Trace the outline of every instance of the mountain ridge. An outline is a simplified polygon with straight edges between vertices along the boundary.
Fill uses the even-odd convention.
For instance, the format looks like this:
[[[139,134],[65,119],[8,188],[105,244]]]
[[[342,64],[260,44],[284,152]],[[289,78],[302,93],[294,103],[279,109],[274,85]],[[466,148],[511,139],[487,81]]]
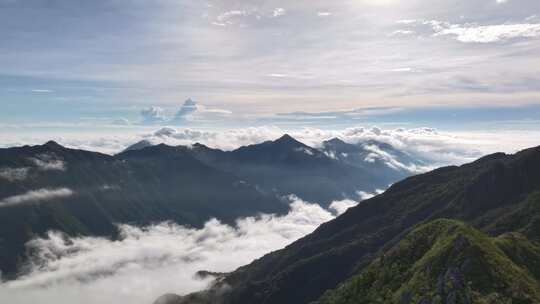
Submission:
[[[25,242],[36,236],[43,236],[49,230],[59,230],[71,236],[82,235],[116,237],[116,223],[129,223],[135,225],[146,225],[159,221],[170,220],[183,225],[199,227],[213,217],[233,226],[236,219],[262,213],[285,214],[290,206],[281,197],[293,193],[306,200],[326,205],[333,201],[357,196],[357,191],[366,191],[387,185],[387,180],[381,181],[374,175],[329,158],[322,152],[303,144],[289,135],[285,135],[278,139],[231,151],[223,151],[198,144],[192,146],[148,145],[144,143],[113,155],[64,147],[53,141],[40,145],[0,149],[0,268],[6,277],[15,276],[19,264],[24,263]],[[24,204],[2,206],[3,200],[21,202],[22,197]],[[37,193],[46,195],[38,201],[30,200]]]

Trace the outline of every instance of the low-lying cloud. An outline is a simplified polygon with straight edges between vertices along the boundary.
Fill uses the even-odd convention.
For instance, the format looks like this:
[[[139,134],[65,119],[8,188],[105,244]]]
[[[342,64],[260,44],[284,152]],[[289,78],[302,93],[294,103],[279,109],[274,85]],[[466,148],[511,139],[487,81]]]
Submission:
[[[26,167],[18,168],[3,167],[5,168],[0,168],[0,179],[3,179],[12,182],[25,180],[28,176],[29,170],[30,169]]]
[[[74,191],[68,188],[59,188],[51,189],[43,188],[36,190],[31,190],[24,193],[8,197],[0,200],[0,207],[6,207],[23,204],[28,204],[49,201],[56,199],[65,198],[74,195]]]
[[[56,170],[59,171],[65,171],[66,167],[65,163],[64,161],[53,154],[40,154],[35,157],[29,159],[33,162],[33,163],[39,170],[46,171]]]
[[[181,295],[205,288],[210,281],[193,276],[200,270],[228,272],[274,250],[279,249],[311,232],[322,223],[328,221],[357,203],[353,201],[334,202],[328,210],[292,197],[291,211],[285,216],[264,215],[239,219],[234,227],[223,224],[216,220],[209,220],[202,229],[191,229],[171,223],[164,223],[142,228],[120,224],[121,238],[115,241],[96,237],[81,237],[69,238],[57,232],[50,232],[47,238],[37,238],[27,244],[33,253],[28,266],[28,272],[17,279],[0,284],[0,303],[93,303],[121,303],[148,304],[164,293],[173,292]]]

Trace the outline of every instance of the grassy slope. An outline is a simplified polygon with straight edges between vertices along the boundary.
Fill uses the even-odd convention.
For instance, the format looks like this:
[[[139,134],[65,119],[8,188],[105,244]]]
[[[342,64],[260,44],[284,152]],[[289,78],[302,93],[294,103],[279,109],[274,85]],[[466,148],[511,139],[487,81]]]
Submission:
[[[540,245],[530,241],[519,233],[509,233],[496,237],[491,237],[458,221],[441,219],[421,226],[411,232],[395,246],[375,260],[364,271],[348,280],[335,290],[325,294],[318,303],[325,304],[382,303],[540,303]]]

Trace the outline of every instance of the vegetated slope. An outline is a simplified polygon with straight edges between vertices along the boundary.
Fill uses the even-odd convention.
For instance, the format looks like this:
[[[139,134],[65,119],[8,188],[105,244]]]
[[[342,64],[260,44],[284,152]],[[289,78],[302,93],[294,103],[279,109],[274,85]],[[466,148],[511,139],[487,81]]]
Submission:
[[[540,244],[532,242],[519,233],[509,233],[496,237],[491,237],[463,223],[451,220],[435,220],[414,230],[395,246],[384,253],[359,274],[353,277],[336,289],[324,295],[316,304],[391,303],[405,304],[414,303],[540,303]]]
[[[65,148],[53,142],[40,146],[0,149],[0,248],[0,268],[4,275],[13,274],[24,256],[25,244],[28,240],[49,230],[59,230],[71,235],[82,235],[115,236],[117,231],[115,223],[127,223],[143,225],[158,221],[170,220],[188,226],[201,226],[213,216],[227,223],[234,223],[235,219],[260,213],[286,213],[289,205],[274,196],[267,195],[233,175],[205,165],[181,149],[163,145],[154,146],[125,152],[115,156]],[[54,191],[68,194],[46,198]]]
[[[519,232],[532,241],[540,241],[540,152],[540,148],[532,148],[513,155],[507,155],[500,153],[487,156],[467,165],[442,168],[428,173],[408,178],[394,185],[381,195],[363,202],[336,219],[320,226],[316,231],[281,250],[269,254],[235,271],[226,277],[217,287],[226,285],[230,287],[226,293],[220,295],[220,303],[281,303],[301,304],[317,300],[325,291],[333,289],[353,275],[360,273],[381,253],[387,250],[397,243],[414,227],[442,218],[458,219],[492,236],[514,231]],[[190,296],[207,296],[212,291]],[[216,303],[211,298],[208,303]]]

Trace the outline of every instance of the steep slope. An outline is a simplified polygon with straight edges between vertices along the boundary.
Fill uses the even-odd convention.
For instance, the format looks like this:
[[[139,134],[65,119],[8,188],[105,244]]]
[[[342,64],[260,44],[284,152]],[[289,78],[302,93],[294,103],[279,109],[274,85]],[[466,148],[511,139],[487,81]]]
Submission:
[[[540,199],[540,148],[532,148],[513,155],[494,154],[467,165],[443,168],[424,174],[408,178],[392,186],[383,194],[363,202],[336,219],[321,226],[313,233],[279,251],[273,252],[230,274],[222,281],[231,288],[219,298],[222,303],[308,303],[317,299],[327,290],[332,289],[342,282],[365,269],[378,254],[387,250],[397,243],[414,227],[441,218],[459,219],[492,236],[506,232],[519,231],[531,241],[539,241]]]
[[[376,171],[369,172],[360,167],[354,166],[329,157],[325,153],[299,142],[287,134],[276,140],[243,147],[230,152],[226,152],[214,149],[198,144],[189,149],[194,157],[205,163],[236,175],[249,182],[258,186],[267,193],[275,193],[281,195],[294,194],[305,200],[316,202],[326,205],[335,200],[358,197],[358,191],[373,192],[377,189],[386,188],[389,183],[397,181],[399,177],[389,179],[383,176]]]
[[[384,253],[359,274],[350,279],[335,290],[324,295],[317,303],[322,304],[383,303],[407,304],[412,303],[540,303],[540,245],[531,242],[521,235],[516,233],[503,235],[496,238],[491,238],[481,232],[462,223],[450,220],[435,220],[414,230],[395,246]]]
[[[154,146],[125,152],[115,156],[65,148],[53,142],[41,146],[0,149],[0,242],[0,268],[4,274],[13,274],[25,251],[24,243],[37,234],[42,234],[49,230],[59,230],[72,235],[91,235],[116,236],[116,223],[128,223],[142,225],[158,221],[169,220],[188,226],[200,226],[210,218],[215,217],[227,223],[233,223],[236,218],[261,213],[285,213],[289,206],[274,196],[262,194],[254,187],[240,180],[235,176],[205,165],[180,149],[163,145]]]

